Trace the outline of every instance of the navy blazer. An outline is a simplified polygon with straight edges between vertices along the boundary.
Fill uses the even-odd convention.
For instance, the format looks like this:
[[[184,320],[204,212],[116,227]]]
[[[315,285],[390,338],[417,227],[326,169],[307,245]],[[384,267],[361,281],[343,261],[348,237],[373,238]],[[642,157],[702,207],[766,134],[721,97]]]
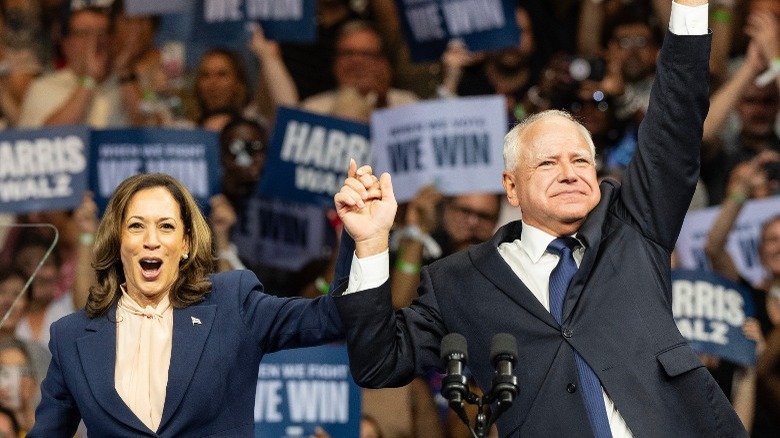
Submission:
[[[105,315],[90,320],[82,310],[52,324],[50,346],[52,358],[48,373],[41,386],[42,399],[36,411],[36,422],[28,437],[72,437],[82,417],[91,437],[159,436],[163,437],[254,436],[254,409],[258,367],[263,354],[283,349],[310,346],[342,339],[342,326],[332,299],[329,295],[311,299],[274,297],[263,293],[262,285],[251,271],[233,271],[212,275],[213,288],[201,302],[173,311],[172,349],[165,403],[159,429],[153,432],[135,416],[115,390],[116,331],[115,306]]]
[[[352,374],[363,387],[401,386],[431,367],[442,367],[439,356],[440,339],[449,332],[461,333],[467,338],[469,367],[483,391],[490,389],[495,370],[489,360],[490,339],[497,333],[510,333],[518,340],[519,356],[515,369],[520,391],[510,409],[497,422],[501,437],[586,437],[592,435],[583,400],[576,386],[575,350],[590,364],[635,437],[732,437],[748,436],[726,397],[677,329],[671,309],[670,257],[697,182],[702,125],[708,108],[708,64],[711,36],[678,36],[667,32],[659,59],[658,73],[652,89],[650,107],[640,130],[638,147],[620,185],[610,179],[601,184],[601,200],[576,234],[585,245],[585,253],[564,301],[562,324],[558,323],[499,255],[498,245],[521,238],[522,222],[511,223],[500,229],[492,240],[440,260],[421,270],[420,297],[409,307],[393,313],[388,285],[335,298],[346,329]]]

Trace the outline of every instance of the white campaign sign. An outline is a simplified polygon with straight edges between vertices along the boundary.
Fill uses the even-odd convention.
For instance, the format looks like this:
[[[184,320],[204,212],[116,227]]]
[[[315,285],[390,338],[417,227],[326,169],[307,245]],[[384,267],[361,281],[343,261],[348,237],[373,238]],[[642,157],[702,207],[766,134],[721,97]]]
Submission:
[[[388,171],[392,176],[395,196],[400,203],[413,199],[419,189],[426,185],[436,184],[439,190],[446,195],[480,192],[502,192],[501,176],[503,169],[503,138],[507,131],[507,120],[504,96],[481,96],[452,99],[431,100],[405,106],[374,111],[371,123],[372,148],[375,174]]]
[[[743,277],[755,285],[764,278],[765,272],[758,258],[758,248],[761,225],[770,218],[780,214],[780,195],[774,197],[746,202],[728,238],[726,249],[733,258],[738,270]],[[681,268],[692,269],[709,269],[704,252],[706,237],[720,210],[719,205],[689,213],[686,217],[676,245],[676,250]]]

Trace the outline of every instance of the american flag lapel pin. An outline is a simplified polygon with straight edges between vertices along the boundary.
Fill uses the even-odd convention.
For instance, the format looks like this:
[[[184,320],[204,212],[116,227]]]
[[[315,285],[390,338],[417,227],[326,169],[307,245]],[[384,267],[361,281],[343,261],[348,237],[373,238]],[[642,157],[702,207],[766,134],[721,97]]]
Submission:
[[[192,325],[201,325],[202,323],[200,319],[193,316],[191,316]]]

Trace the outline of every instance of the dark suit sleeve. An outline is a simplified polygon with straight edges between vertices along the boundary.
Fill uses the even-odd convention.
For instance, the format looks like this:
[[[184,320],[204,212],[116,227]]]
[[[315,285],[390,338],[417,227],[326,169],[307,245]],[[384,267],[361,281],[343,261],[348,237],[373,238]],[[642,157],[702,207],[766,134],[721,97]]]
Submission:
[[[389,281],[378,288],[346,294],[340,294],[348,285],[344,284],[333,294],[345,328],[352,376],[359,385],[371,388],[398,387],[408,384],[415,376],[423,373],[429,368],[439,366],[439,348],[441,339],[447,331],[441,318],[427,266],[421,272],[420,296],[409,307],[393,312]]]
[[[708,64],[710,49],[711,35],[691,36],[679,36],[667,31],[659,58],[656,78],[652,86],[648,111],[640,127],[638,147],[624,175],[621,193],[621,199],[630,217],[646,237],[672,251],[698,180],[700,165],[700,148],[704,122],[709,106],[709,75]]]
[[[57,346],[58,335],[56,331],[57,323],[51,325],[51,333],[49,345],[52,357],[47,373],[41,385],[41,400],[36,409],[34,426],[27,436],[31,438],[42,437],[72,437],[76,431],[81,418],[79,411],[67,386],[60,366],[59,353]]]
[[[297,297],[285,298],[264,294],[262,284],[251,271],[242,271],[239,278],[239,307],[242,319],[252,336],[256,336],[264,353],[285,349],[319,345],[343,339],[342,325],[332,297],[327,295],[311,299]]]

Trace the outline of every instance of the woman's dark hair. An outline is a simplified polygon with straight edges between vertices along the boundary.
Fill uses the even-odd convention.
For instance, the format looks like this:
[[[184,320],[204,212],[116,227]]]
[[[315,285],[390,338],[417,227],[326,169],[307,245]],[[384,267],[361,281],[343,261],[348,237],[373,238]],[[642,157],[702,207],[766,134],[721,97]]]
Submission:
[[[134,195],[143,190],[160,187],[166,189],[180,207],[180,213],[184,226],[184,237],[189,245],[189,258],[180,262],[179,274],[171,289],[169,297],[172,305],[178,308],[185,307],[199,301],[210,291],[211,282],[207,275],[214,271],[214,260],[211,231],[194,198],[181,182],[169,175],[156,173],[135,175],[123,181],[115,190],[108,204],[97,231],[94,246],[94,266],[98,284],[91,287],[86,307],[87,315],[92,318],[105,314],[121,295],[119,286],[126,281],[120,254],[122,232],[125,212]]]

